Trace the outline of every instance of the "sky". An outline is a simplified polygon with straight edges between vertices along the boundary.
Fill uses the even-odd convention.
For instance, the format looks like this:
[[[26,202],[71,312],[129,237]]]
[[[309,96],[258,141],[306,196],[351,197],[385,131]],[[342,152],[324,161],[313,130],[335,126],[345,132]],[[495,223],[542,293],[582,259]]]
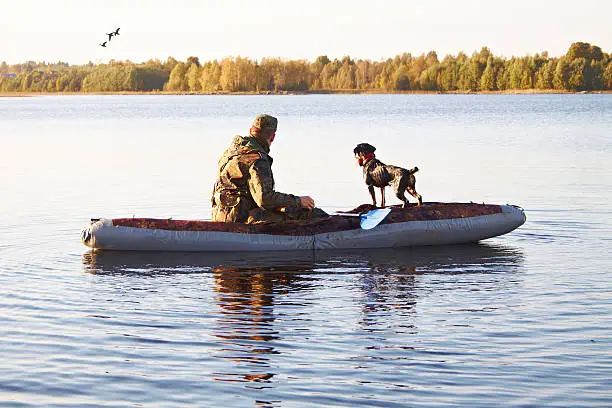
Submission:
[[[355,59],[382,60],[406,52],[416,55],[436,50],[439,58],[462,51],[470,54],[486,45],[495,55],[507,57],[532,55],[547,50],[550,56],[562,56],[573,42],[581,41],[600,46],[604,52],[612,53],[612,1],[602,0],[558,1],[540,0],[438,0],[430,2],[423,0],[309,0],[303,1],[283,0],[103,0],[0,0],[0,60],[12,64],[28,61],[64,62],[78,64],[107,62],[112,59],[144,62],[151,58],[165,60],[170,56],[183,61],[194,55],[202,61],[240,56],[258,60],[268,57],[314,60],[318,55],[326,55],[331,59],[348,55]],[[99,45],[108,39],[105,35],[120,27],[120,35],[112,38],[105,49]]]

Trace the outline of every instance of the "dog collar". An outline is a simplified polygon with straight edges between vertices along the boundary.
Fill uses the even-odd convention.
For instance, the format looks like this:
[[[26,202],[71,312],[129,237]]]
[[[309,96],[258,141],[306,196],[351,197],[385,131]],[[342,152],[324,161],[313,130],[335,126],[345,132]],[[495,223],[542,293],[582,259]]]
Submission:
[[[370,154],[366,154],[365,156],[358,159],[358,164],[361,166],[363,166],[368,163],[371,159],[375,158],[375,154],[373,153],[368,153]]]

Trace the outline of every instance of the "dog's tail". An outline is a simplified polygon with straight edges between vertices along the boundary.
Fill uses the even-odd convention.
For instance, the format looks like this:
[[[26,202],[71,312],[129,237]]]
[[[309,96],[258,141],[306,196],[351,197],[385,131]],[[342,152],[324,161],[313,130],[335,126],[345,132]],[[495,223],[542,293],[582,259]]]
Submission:
[[[415,167],[409,170],[408,170],[410,174],[413,174],[419,171],[419,168],[415,166]]]

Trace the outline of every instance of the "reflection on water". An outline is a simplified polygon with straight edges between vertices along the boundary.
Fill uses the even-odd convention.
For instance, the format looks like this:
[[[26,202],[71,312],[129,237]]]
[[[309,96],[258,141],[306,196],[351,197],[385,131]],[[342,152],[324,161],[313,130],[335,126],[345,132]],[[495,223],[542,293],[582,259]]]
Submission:
[[[89,252],[83,255],[84,268],[88,273],[100,275],[130,275],[165,276],[169,274],[211,274],[214,282],[212,289],[216,311],[212,334],[218,341],[214,357],[231,362],[233,368],[211,373],[214,380],[226,382],[245,382],[250,389],[268,388],[275,377],[275,357],[283,352],[277,345],[286,341],[287,320],[298,321],[301,326],[309,326],[309,298],[316,291],[320,280],[336,274],[353,277],[352,282],[356,283],[356,297],[361,316],[357,324],[364,333],[374,335],[395,325],[392,330],[410,335],[418,332],[414,319],[419,295],[418,278],[426,274],[442,274],[446,276],[469,274],[507,275],[498,277],[500,284],[508,279],[507,273],[516,272],[523,259],[522,253],[514,248],[479,244],[473,245],[416,248],[313,252],[309,251],[254,253],[219,253]],[[278,324],[280,302],[283,309],[291,306],[290,316]],[[426,290],[436,289],[433,284]],[[369,351],[376,352],[377,346]]]
[[[485,273],[499,270],[503,266],[510,267],[519,265],[524,257],[518,248],[485,244],[470,244],[424,247],[347,250],[307,251],[285,251],[256,253],[250,252],[186,253],[167,252],[92,251],[82,254],[86,272],[94,274],[140,273],[150,275],[160,274],[217,272],[221,270],[230,270],[234,273],[251,273],[256,272],[286,274],[341,273],[399,273],[404,274],[443,273]]]
[[[274,308],[275,294],[289,289],[293,292],[307,288],[303,283],[307,279],[298,274],[286,271],[282,272],[256,267],[249,271],[237,266],[219,266],[214,269],[216,300],[219,307],[215,336],[219,339],[222,346],[217,357],[233,360],[244,373],[215,373],[215,380],[232,382],[241,381],[268,382],[275,374],[270,372],[270,356],[279,353],[271,342],[280,339],[280,333],[274,326],[275,318]]]

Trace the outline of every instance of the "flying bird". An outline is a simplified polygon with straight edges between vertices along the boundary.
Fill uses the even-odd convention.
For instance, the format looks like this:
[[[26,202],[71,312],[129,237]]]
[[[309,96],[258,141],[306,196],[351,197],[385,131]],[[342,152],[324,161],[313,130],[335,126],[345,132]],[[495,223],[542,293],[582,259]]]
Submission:
[[[102,44],[98,44],[101,45],[99,46],[106,47],[106,45],[107,41],[103,42]]]
[[[108,40],[109,42],[114,34],[113,32],[109,33],[106,33],[107,36],[108,34]]]
[[[113,33],[115,36],[119,35],[119,32],[120,28],[117,28],[115,32]]]

